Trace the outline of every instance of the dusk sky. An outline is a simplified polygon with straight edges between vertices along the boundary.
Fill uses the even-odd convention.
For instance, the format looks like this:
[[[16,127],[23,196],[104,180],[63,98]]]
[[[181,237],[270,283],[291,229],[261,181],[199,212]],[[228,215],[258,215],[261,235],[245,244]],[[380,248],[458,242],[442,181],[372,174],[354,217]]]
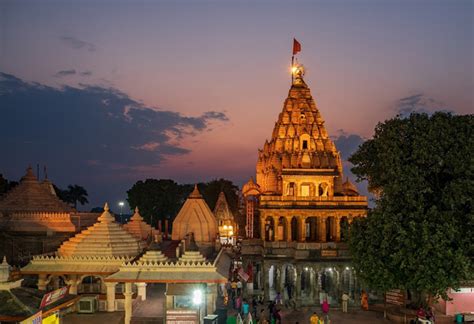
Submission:
[[[149,178],[170,178],[182,183],[200,182],[223,177],[242,184],[255,174],[257,151],[270,136],[290,85],[289,69],[293,36],[303,45],[298,58],[307,70],[305,79],[325,120],[328,131],[345,159],[365,139],[370,138],[377,123],[396,115],[417,111],[449,110],[457,114],[473,113],[474,93],[474,1],[432,1],[229,1],[16,1],[0,0],[0,173],[10,180],[19,180],[28,165],[47,165],[49,178],[60,187],[78,183],[88,190],[90,203],[84,209],[102,205],[107,200],[113,205],[126,198],[126,191],[138,180]]]

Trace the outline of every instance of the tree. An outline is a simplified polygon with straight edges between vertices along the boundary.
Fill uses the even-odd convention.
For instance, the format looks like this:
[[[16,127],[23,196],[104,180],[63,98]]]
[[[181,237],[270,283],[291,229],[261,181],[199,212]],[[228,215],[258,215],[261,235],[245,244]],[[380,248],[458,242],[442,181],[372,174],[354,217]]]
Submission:
[[[18,182],[14,181],[10,181],[2,176],[4,175],[2,174],[0,174],[0,196],[6,193],[17,185],[18,185]]]
[[[187,198],[194,188],[193,184],[179,184],[172,180],[168,179],[148,179],[144,181],[139,181],[134,184],[132,188],[127,191],[128,196],[127,200],[131,208],[139,207],[140,213],[149,224],[156,225],[157,221],[167,219],[172,222],[178,213]],[[238,187],[234,185],[231,181],[223,179],[213,180],[207,183],[198,183],[199,190],[209,206],[213,210],[221,190],[225,192],[230,208],[234,213],[238,208]]]
[[[76,185],[69,185],[67,190],[60,189],[60,188],[53,184],[53,187],[55,191],[58,198],[65,202],[74,206],[74,208],[77,208],[77,202],[78,202],[82,205],[89,202],[87,198],[88,194],[86,190],[82,186]]]
[[[168,219],[172,221],[179,211],[186,198],[193,189],[192,185],[178,185],[175,181],[168,179],[162,179],[158,180],[154,179],[148,179],[144,181],[139,181],[134,184],[132,188],[127,191],[128,196],[127,200],[131,208],[133,209],[138,206],[141,214],[147,222],[153,225],[156,225],[157,220],[161,220]]]
[[[238,209],[238,203],[239,199],[238,194],[239,189],[232,181],[221,178],[220,179],[216,179],[206,183],[199,185],[200,192],[211,210],[214,210],[218,197],[221,191],[225,192],[226,199],[230,208],[234,215],[237,215]]]
[[[446,289],[459,287],[461,281],[473,278],[474,220],[472,205],[474,194],[474,165],[472,157],[474,150],[474,115],[454,116],[448,113],[438,112],[432,115],[414,113],[405,119],[397,117],[376,125],[374,137],[362,144],[349,160],[354,166],[351,171],[361,180],[368,180],[370,189],[376,193],[376,205],[368,214],[367,218],[354,220],[350,229],[349,243],[355,268],[360,278],[371,287],[384,291],[395,288],[408,289],[426,296],[447,298]]]

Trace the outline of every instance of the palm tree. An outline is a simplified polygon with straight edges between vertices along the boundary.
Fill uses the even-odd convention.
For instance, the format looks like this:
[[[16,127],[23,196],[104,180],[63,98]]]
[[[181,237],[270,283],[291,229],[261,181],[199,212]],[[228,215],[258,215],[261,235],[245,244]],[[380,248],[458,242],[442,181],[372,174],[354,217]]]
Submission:
[[[75,208],[77,209],[77,202],[79,202],[82,206],[86,203],[88,203],[88,199],[86,198],[88,195],[87,191],[82,186],[76,185],[69,185],[68,188],[68,196],[69,202],[73,203]]]

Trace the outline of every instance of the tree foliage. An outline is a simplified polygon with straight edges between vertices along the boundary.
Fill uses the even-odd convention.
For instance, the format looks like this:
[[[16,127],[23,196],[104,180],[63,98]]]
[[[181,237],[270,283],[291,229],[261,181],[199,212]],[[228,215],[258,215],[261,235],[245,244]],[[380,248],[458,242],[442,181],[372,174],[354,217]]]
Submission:
[[[4,175],[2,174],[0,174],[0,196],[6,193],[18,184],[18,182],[14,181],[10,181],[2,176]]]
[[[377,193],[376,206],[365,219],[357,219],[351,225],[349,241],[355,267],[361,279],[370,286],[384,291],[395,288],[404,288],[434,296],[446,296],[447,287],[458,288],[462,280],[473,279],[474,219],[472,205],[474,194],[474,165],[472,155],[474,150],[473,125],[473,115],[457,116],[439,112],[431,116],[415,113],[404,119],[397,117],[377,125],[374,137],[362,144],[356,153],[348,160],[354,164],[352,171],[360,180],[368,180],[370,189]]]
[[[138,206],[141,214],[147,222],[156,226],[158,220],[169,219],[171,223],[178,213],[183,204],[193,189],[194,185],[188,184],[179,184],[172,180],[168,179],[148,179],[144,181],[138,181],[127,192],[128,196],[127,201],[132,209]],[[223,179],[213,180],[207,183],[202,183],[198,184],[198,188],[206,202],[212,210],[215,205],[221,190],[225,192],[227,200],[231,209],[236,212],[238,205],[238,187],[234,185],[231,181]]]
[[[59,188],[53,184],[56,194],[60,199],[69,204],[70,204],[76,208],[77,208],[77,204],[78,202],[82,205],[89,202],[88,201],[87,197],[88,195],[87,190],[81,186],[77,185],[70,185],[67,187],[69,188],[64,190]]]

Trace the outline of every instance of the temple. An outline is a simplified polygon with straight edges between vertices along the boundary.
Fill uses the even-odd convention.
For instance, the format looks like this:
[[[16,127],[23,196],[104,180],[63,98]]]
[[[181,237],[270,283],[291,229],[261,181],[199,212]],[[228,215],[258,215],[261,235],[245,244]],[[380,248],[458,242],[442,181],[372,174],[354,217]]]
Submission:
[[[365,217],[367,212],[367,197],[359,195],[357,188],[347,179],[343,183],[343,172],[340,154],[327,133],[322,116],[303,77],[305,72],[302,65],[294,65],[292,84],[274,127],[271,138],[264,143],[263,148],[258,151],[258,159],[256,167],[256,182],[252,178],[244,185],[242,190],[246,203],[246,233],[249,240],[244,241],[242,253],[255,274],[254,289],[263,291],[266,298],[272,298],[276,292],[281,292],[286,299],[294,299],[299,303],[308,305],[327,297],[337,302],[340,291],[345,290],[354,293],[356,282],[350,266],[350,257],[344,239],[344,228],[356,217]]]
[[[3,242],[0,246],[0,254],[5,256],[14,263],[25,263],[34,255],[54,252],[64,240],[95,222],[99,214],[79,212],[57,197],[52,183],[46,178],[42,181],[38,180],[30,166],[17,186],[0,198],[0,227],[1,231],[0,238]]]

